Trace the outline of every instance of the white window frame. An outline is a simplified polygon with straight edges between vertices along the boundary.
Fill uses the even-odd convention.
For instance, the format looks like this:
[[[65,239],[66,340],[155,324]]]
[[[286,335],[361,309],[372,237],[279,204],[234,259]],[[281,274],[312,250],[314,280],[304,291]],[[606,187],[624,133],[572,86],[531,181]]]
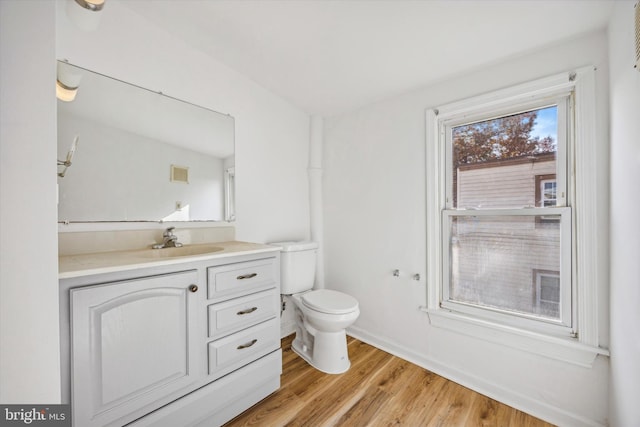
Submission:
[[[563,336],[574,336],[572,309],[576,302],[572,300],[571,261],[571,210],[569,206],[567,171],[570,166],[568,159],[571,135],[568,118],[571,108],[572,90],[565,88],[560,88],[550,93],[532,94],[522,99],[514,99],[498,105],[485,106],[482,102],[463,111],[454,111],[439,115],[437,122],[439,130],[439,144],[445,159],[445,199],[442,211],[442,264],[443,274],[440,307],[486,319],[500,324]],[[557,321],[507,310],[492,309],[488,307],[455,301],[449,296],[450,270],[449,248],[450,240],[450,218],[460,216],[529,216],[535,219],[554,214],[560,217],[560,243],[561,295],[562,299],[561,318]],[[557,141],[556,164],[557,208],[550,208],[515,206],[511,209],[493,209],[471,210],[453,206],[453,129],[466,124],[486,121],[506,116],[545,108],[553,105],[557,106]]]
[[[436,108],[426,110],[427,222],[427,306],[422,308],[428,313],[431,324],[458,332],[584,366],[591,366],[598,353],[608,355],[608,350],[599,347],[597,282],[599,266],[597,254],[598,236],[592,231],[597,229],[597,200],[592,190],[597,187],[596,175],[597,155],[595,121],[595,67],[585,67],[574,71],[563,73]],[[558,207],[565,208],[567,199],[571,201],[571,227],[572,241],[571,260],[572,304],[572,335],[559,336],[555,331],[535,330],[515,324],[505,324],[495,319],[466,312],[455,311],[442,307],[445,272],[443,266],[444,253],[442,242],[444,226],[443,211],[447,206],[446,170],[446,142],[442,134],[442,123],[451,119],[470,122],[475,115],[483,117],[531,105],[546,98],[560,96],[574,92],[573,117],[573,128],[567,145],[570,149],[572,167],[566,177],[557,177],[557,187],[569,189],[565,195],[558,194]],[[561,158],[556,161],[567,161]]]

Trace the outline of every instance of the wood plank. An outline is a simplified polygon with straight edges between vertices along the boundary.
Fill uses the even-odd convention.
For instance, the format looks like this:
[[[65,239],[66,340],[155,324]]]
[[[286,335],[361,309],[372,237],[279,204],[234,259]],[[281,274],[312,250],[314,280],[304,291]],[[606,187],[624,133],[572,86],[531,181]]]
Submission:
[[[450,381],[447,381],[440,394],[439,404],[436,412],[434,406],[428,414],[436,414],[429,423],[425,423],[424,425],[436,427],[445,426],[450,426],[465,425],[467,414],[478,395],[463,387]]]
[[[404,387],[389,403],[385,411],[387,418],[392,419],[400,425],[426,425],[441,410],[439,406],[442,402],[446,402],[448,390],[449,382],[445,379],[408,362],[409,367],[406,372],[407,378],[403,381]]]
[[[348,336],[348,350],[352,365],[348,372],[338,375],[325,374],[313,368],[291,350],[292,335],[282,340],[283,358],[283,372],[280,389],[226,424],[225,427],[256,426],[328,427],[429,426],[448,427],[452,426],[539,427],[550,427],[550,424],[475,392],[404,360]]]
[[[305,401],[299,398],[292,392],[281,388],[280,390],[264,399],[260,402],[227,424],[229,426],[233,425],[238,426],[281,426],[290,422],[296,418],[297,414],[303,411],[307,405]]]
[[[368,356],[352,362],[351,368],[346,374],[338,375],[332,375],[324,374],[328,380],[321,384],[320,389],[314,390],[305,390],[304,396],[315,396],[310,399],[304,413],[299,414],[295,421],[287,425],[301,426],[333,425],[336,419],[349,409],[359,397],[366,390],[365,385],[372,380],[371,376],[388,363],[392,356],[380,351],[372,351]]]
[[[384,391],[373,386],[371,390],[362,394],[358,400],[351,405],[348,410],[333,424],[339,426],[361,426],[373,424],[385,405],[389,399],[389,395]]]

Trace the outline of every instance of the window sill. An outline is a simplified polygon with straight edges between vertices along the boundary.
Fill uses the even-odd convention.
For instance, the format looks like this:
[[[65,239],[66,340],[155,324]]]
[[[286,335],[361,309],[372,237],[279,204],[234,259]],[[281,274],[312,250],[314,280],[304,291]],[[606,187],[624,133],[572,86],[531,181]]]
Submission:
[[[511,327],[442,309],[429,309],[424,307],[420,309],[427,313],[432,326],[449,330],[509,347],[587,368],[591,368],[598,355],[609,356],[609,350],[583,344],[574,339],[557,337]]]

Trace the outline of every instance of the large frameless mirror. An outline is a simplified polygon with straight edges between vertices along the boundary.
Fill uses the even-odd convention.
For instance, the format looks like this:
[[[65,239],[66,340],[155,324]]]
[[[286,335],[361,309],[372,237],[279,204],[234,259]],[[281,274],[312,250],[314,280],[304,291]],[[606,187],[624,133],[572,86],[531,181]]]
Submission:
[[[58,217],[60,222],[147,221],[233,221],[235,217],[235,186],[234,121],[232,117],[133,85],[63,62],[58,62],[58,89],[69,92],[71,101],[58,100],[58,174],[59,194]]]

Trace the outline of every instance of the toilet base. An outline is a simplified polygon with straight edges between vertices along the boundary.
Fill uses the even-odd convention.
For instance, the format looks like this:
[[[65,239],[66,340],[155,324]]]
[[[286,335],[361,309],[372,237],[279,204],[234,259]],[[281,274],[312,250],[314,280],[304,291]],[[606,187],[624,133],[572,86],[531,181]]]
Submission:
[[[323,372],[330,374],[341,374],[347,371],[350,367],[350,362],[347,349],[346,334],[344,330],[337,332],[324,332],[314,331],[311,345],[305,344],[299,336],[297,331],[292,344],[293,351],[301,357],[308,363],[315,368]]]

